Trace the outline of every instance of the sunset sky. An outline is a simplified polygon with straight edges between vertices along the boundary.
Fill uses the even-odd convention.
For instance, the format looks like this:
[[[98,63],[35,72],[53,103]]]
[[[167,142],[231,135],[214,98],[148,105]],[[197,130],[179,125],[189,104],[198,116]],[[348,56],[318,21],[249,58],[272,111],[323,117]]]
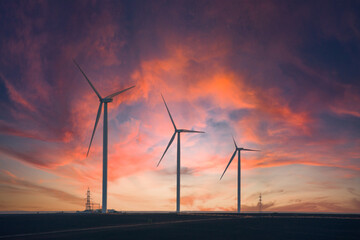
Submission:
[[[109,131],[108,208],[123,211],[174,211],[176,194],[176,141],[172,145],[159,167],[155,167],[173,133],[173,127],[161,98],[163,93],[177,127],[207,132],[204,134],[182,134],[181,145],[181,211],[232,211],[236,209],[237,165],[235,160],[221,181],[218,181],[234,150],[232,134],[240,147],[258,149],[262,152],[242,152],[242,211],[258,211],[258,195],[263,194],[263,211],[347,212],[360,213],[360,1],[156,1],[0,1],[0,211],[71,211],[84,209],[86,190],[90,188],[94,202],[101,203],[102,165],[102,117],[99,123],[90,154],[86,155],[99,103],[97,97],[73,62],[77,61],[103,97],[136,84],[134,89],[118,96],[109,105]]]

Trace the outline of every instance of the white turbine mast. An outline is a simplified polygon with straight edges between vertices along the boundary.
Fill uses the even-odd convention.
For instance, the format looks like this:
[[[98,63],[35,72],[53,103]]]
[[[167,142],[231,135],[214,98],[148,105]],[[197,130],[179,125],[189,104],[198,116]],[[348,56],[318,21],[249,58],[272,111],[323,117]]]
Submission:
[[[241,209],[241,151],[259,151],[261,150],[256,150],[241,148],[238,147],[234,138],[233,139],[235,147],[235,150],[229,162],[220,178],[220,180],[221,180],[229,166],[237,153],[238,153],[238,170],[237,185],[238,183],[237,190],[237,212],[240,213]]]
[[[130,87],[120,91],[118,91],[103,98],[101,96],[99,93],[75,60],[73,60],[75,64],[79,69],[99,99],[100,103],[98,109],[94,127],[88,150],[86,156],[88,156],[93,139],[101,114],[103,103],[104,105],[104,112],[103,135],[103,174],[102,197],[102,213],[107,213],[107,172],[108,150],[108,117],[107,104],[113,101],[114,97],[136,86]]]
[[[168,149],[172,143],[177,133],[177,182],[176,201],[176,212],[179,213],[180,211],[180,163],[180,133],[206,133],[202,131],[189,130],[183,129],[177,129],[173,119],[163,96],[161,95],[168,113],[174,128],[174,133],[171,138],[162,156],[157,165],[158,167]]]

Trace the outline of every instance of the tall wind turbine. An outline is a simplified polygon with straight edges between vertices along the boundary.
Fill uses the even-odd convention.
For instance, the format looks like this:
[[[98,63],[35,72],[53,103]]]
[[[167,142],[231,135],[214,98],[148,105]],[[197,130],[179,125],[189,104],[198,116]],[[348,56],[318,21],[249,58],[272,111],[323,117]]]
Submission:
[[[107,171],[108,149],[108,117],[107,104],[113,101],[113,97],[114,97],[134,87],[136,86],[133,86],[120,91],[118,91],[103,98],[101,96],[75,60],[73,60],[75,64],[79,69],[95,93],[98,97],[100,102],[91,139],[88,150],[86,156],[88,156],[93,139],[96,129],[98,123],[101,115],[103,103],[104,105],[104,112],[103,135],[103,175],[102,196],[102,213],[106,213],[107,211]]]
[[[172,143],[177,133],[177,190],[176,195],[177,199],[176,204],[176,212],[180,213],[180,133],[205,133],[201,131],[188,130],[184,129],[177,129],[169,110],[167,105],[163,96],[161,95],[165,105],[170,118],[172,123],[174,127],[174,133],[171,138],[160,160],[157,165],[158,167],[165,154]]]
[[[233,154],[220,179],[221,180],[229,166],[237,153],[238,153],[238,176],[237,180],[238,184],[237,193],[237,212],[240,213],[241,207],[241,151],[259,151],[261,150],[256,150],[241,148],[238,147],[236,143],[234,137],[233,139],[235,147],[235,150]]]

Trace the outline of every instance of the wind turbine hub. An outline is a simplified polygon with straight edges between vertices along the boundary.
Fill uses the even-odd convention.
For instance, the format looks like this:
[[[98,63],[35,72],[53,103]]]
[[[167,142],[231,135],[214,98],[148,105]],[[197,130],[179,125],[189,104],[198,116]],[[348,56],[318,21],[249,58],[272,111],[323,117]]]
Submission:
[[[113,99],[111,98],[105,98],[100,100],[104,103],[108,103],[113,101]]]

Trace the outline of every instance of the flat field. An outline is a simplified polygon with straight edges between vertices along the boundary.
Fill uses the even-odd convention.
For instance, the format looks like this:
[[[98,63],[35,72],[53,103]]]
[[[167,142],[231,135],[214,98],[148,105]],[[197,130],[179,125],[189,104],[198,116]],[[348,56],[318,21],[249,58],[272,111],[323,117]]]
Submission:
[[[171,213],[118,213],[110,214],[59,213],[55,214],[0,214],[0,239],[185,239],[265,239],[300,239],[304,240],[311,239],[360,239],[360,215],[346,214],[282,214],[278,213],[248,214],[220,213],[183,213],[179,214]]]

